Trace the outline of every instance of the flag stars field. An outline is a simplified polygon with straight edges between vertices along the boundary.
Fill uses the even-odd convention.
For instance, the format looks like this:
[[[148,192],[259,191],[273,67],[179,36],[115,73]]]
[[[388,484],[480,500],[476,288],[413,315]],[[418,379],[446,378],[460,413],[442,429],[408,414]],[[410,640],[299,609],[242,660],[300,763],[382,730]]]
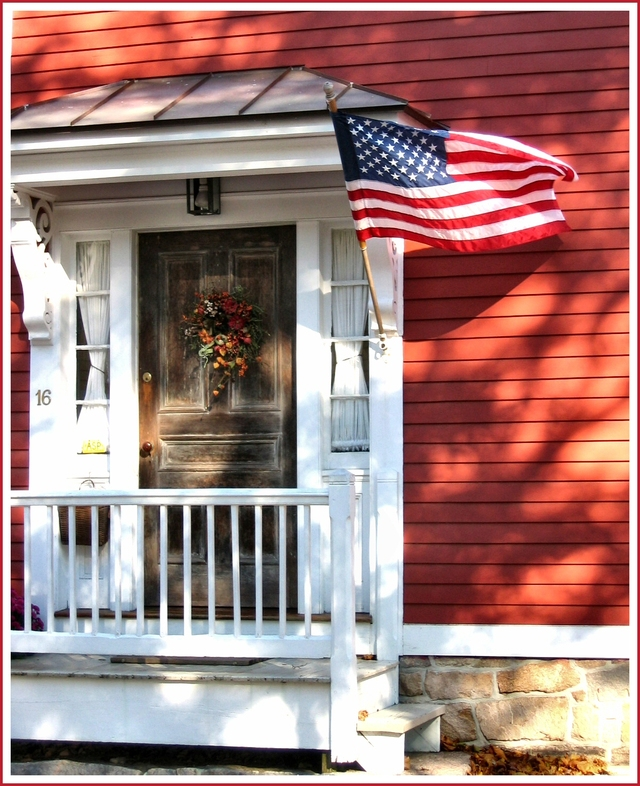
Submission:
[[[486,251],[510,247],[570,230],[559,207],[553,188],[555,179],[577,180],[576,171],[561,160],[514,140],[488,135],[406,127],[397,123],[333,112],[332,116],[356,231],[361,244],[371,237],[395,237],[416,240],[429,245],[462,252]]]

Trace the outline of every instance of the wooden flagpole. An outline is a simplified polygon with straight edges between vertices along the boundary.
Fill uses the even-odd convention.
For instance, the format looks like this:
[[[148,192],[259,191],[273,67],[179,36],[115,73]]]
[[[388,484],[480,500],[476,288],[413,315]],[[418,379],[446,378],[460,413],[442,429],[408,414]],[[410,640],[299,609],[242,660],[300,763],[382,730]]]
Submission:
[[[381,313],[378,301],[367,249],[366,241],[359,241],[360,247],[362,254],[365,271],[369,287],[377,325],[381,350],[382,349],[384,353],[387,349],[386,340]],[[337,111],[337,104],[332,82],[325,82],[324,87],[327,104],[330,112],[335,114]]]

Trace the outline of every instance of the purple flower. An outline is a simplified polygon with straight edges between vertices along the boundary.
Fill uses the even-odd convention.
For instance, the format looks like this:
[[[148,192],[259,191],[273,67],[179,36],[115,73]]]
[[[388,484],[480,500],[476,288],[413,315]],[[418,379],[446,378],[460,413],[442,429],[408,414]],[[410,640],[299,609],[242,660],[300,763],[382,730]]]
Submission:
[[[11,593],[11,630],[24,630],[24,598],[20,595],[12,588]],[[31,629],[34,631],[44,631],[44,625],[40,615],[40,609],[36,604],[31,604]]]

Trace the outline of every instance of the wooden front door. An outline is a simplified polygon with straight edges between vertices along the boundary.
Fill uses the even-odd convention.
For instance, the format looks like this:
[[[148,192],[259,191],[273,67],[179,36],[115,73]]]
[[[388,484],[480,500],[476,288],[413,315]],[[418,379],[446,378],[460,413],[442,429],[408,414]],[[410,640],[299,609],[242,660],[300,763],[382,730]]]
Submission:
[[[140,234],[139,247],[139,324],[140,488],[193,488],[296,487],[296,446],[294,377],[295,297],[295,227],[281,227]],[[261,307],[267,338],[261,352],[261,363],[252,365],[245,376],[231,382],[216,399],[213,393],[221,374],[209,362],[205,368],[195,352],[188,347],[181,330],[182,317],[194,306],[196,292],[231,291],[241,286],[248,301]],[[216,507],[215,534],[216,606],[232,606],[230,510]],[[192,594],[194,607],[207,605],[207,537],[206,508],[192,509]],[[278,606],[278,542],[276,510],[263,510],[263,594],[265,607]],[[168,551],[169,605],[181,606],[183,599],[182,509],[169,509]],[[241,597],[244,606],[255,605],[254,509],[240,508]],[[157,512],[149,511],[145,523],[145,595],[147,604],[156,605],[159,597],[159,525]],[[295,527],[292,519],[288,522],[287,563],[295,557]],[[295,573],[288,564],[288,601],[294,605]]]

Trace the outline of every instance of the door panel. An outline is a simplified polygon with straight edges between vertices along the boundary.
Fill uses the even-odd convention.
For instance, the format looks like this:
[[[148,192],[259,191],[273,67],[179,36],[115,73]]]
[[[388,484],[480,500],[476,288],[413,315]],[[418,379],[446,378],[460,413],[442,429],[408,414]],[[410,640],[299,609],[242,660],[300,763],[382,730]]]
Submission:
[[[141,234],[139,250],[139,330],[140,444],[151,442],[151,453],[140,452],[140,488],[185,488],[296,487],[295,392],[293,388],[295,317],[295,227],[242,229]],[[198,291],[231,290],[242,286],[248,300],[262,308],[268,337],[261,351],[261,363],[252,365],[246,376],[230,383],[217,399],[212,395],[219,377],[211,362],[203,368],[196,353],[187,346],[180,329],[183,314],[190,308]],[[192,575],[194,606],[206,603],[207,559],[206,510],[192,510]],[[216,509],[216,596],[220,605],[231,605],[229,510]],[[276,514],[265,509],[263,526],[265,606],[277,605],[277,541]],[[169,510],[169,563],[170,605],[182,603],[182,509]],[[251,606],[254,590],[253,546],[254,540],[253,511],[241,509],[240,525],[242,601]],[[146,523],[146,593],[151,605],[158,596],[159,523],[150,515]],[[288,563],[295,557],[294,521],[288,521]],[[292,594],[295,586],[294,570],[289,570]]]

